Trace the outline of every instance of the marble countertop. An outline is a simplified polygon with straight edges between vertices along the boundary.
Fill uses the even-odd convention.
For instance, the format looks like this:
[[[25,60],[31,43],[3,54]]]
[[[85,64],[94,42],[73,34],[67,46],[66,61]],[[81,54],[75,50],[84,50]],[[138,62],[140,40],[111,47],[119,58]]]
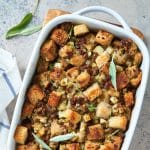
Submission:
[[[131,26],[138,27],[144,33],[145,37],[145,42],[150,49],[150,10],[149,8],[150,4],[150,0],[124,0],[126,1],[120,0],[80,0],[41,0],[38,9],[32,22],[32,24],[38,24],[42,22],[43,18],[46,13],[48,9],[60,9],[72,12],[76,11],[84,7],[92,5],[101,5],[109,7],[115,10],[123,16]],[[32,0],[24,1],[26,0],[1,0],[0,5],[0,47],[3,48],[12,53],[16,56],[20,71],[23,79],[24,73],[31,55],[34,45],[39,33],[36,33],[30,36],[22,37],[18,37],[8,40],[5,39],[5,34],[8,28],[20,21],[23,16],[29,11],[31,11],[34,5],[34,1]],[[150,146],[150,88],[150,79],[149,79],[147,88],[142,109],[133,139],[129,150],[148,150]],[[7,110],[9,118],[11,122],[12,115],[15,105],[15,100],[8,106]],[[92,16],[103,19],[108,20],[115,21],[109,17],[102,14],[97,14],[93,13]]]

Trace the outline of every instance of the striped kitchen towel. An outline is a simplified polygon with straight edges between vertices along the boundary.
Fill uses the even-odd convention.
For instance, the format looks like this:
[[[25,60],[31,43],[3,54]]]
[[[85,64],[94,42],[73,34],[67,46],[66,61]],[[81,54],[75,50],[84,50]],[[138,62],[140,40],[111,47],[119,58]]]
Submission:
[[[0,117],[0,149],[3,148],[1,149],[6,150],[6,146],[7,140],[8,135],[10,126],[8,119],[7,113],[5,109],[1,114]]]

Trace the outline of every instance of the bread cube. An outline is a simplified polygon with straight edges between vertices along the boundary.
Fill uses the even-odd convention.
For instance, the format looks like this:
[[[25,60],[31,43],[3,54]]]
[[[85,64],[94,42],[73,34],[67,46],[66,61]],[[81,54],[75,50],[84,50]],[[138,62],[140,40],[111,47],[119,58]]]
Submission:
[[[123,71],[118,74],[117,75],[117,80],[116,78],[117,82],[117,87],[118,89],[122,89],[126,87],[127,86],[129,82],[129,78],[128,77],[124,71]]]
[[[102,30],[99,30],[96,36],[96,42],[102,45],[102,46],[106,46],[105,47],[111,44],[112,39],[114,38],[113,34],[110,33]]]
[[[104,52],[100,55],[97,57],[95,61],[99,69],[100,68],[105,64],[108,63],[110,59],[110,56],[106,51]]]
[[[90,80],[90,74],[89,74],[86,72],[82,72],[77,78],[77,82],[78,82],[81,88],[85,87],[89,84]]]
[[[47,88],[49,86],[50,82],[50,71],[45,71],[47,72],[44,72],[39,75],[38,76],[38,81],[39,85],[43,88]]]
[[[59,118],[64,118],[71,122],[71,123],[76,124],[79,122],[80,122],[81,118],[81,115],[78,113],[70,109],[68,109],[64,111],[59,113]]]
[[[60,68],[54,68],[50,73],[50,79],[54,81],[60,81],[63,77],[63,70]]]
[[[52,137],[58,135],[62,134],[65,130],[60,124],[58,124],[57,120],[53,120],[51,123],[51,129],[50,127],[51,135]]]
[[[95,83],[92,85],[87,89],[83,92],[84,96],[88,98],[89,101],[93,101],[102,94],[102,92],[98,84],[99,83]]]
[[[56,28],[57,29],[54,29],[51,35],[51,39],[55,41],[58,45],[63,46],[67,43],[69,37],[66,31],[65,30]]]
[[[97,125],[93,125],[88,127],[87,138],[89,140],[99,140],[104,138],[104,131],[101,126],[100,124],[95,124]]]
[[[39,148],[37,143],[31,142],[26,145],[26,150],[38,150]]]
[[[71,46],[67,45],[66,45],[60,49],[59,52],[59,56],[63,58],[68,57],[71,55],[72,55],[73,48]]]
[[[86,141],[85,143],[85,147],[84,150],[98,150],[100,146],[101,145],[97,142]]]
[[[79,69],[77,67],[73,67],[69,69],[68,69],[66,73],[68,76],[74,78],[78,76],[79,74]]]
[[[114,117],[110,117],[109,122],[109,127],[112,128],[125,130],[127,125],[127,117],[125,116],[112,116]]]
[[[48,105],[52,107],[57,107],[61,98],[61,93],[60,92],[52,91],[49,96],[48,101]]]
[[[85,114],[83,117],[83,120],[86,122],[90,121],[92,119],[90,115],[89,114]]]
[[[66,144],[66,150],[81,150],[79,143],[72,143],[70,144]]]
[[[82,24],[78,25],[75,25],[74,28],[74,35],[76,36],[80,36],[85,34],[89,32],[89,30],[87,26],[88,25]]]
[[[82,141],[83,143],[86,135],[86,130],[87,124],[86,123],[82,121],[80,124],[80,127],[78,135],[78,142],[82,143]]]
[[[62,144],[59,145],[59,150],[66,150],[66,145]]]
[[[134,98],[133,93],[129,91],[130,92],[125,93],[124,96],[125,105],[128,107],[132,106],[134,103]]]
[[[97,106],[96,113],[96,117],[105,118],[103,119],[108,119],[111,114],[111,105],[105,102],[100,102]]]
[[[54,41],[52,40],[47,40],[42,46],[40,51],[41,55],[42,58],[46,61],[53,61],[57,56],[57,47]]]
[[[126,70],[125,71],[129,79],[130,77],[130,79],[133,78],[137,77],[137,76],[139,72],[139,70],[137,66],[133,66],[126,68]]]
[[[78,67],[84,64],[85,62],[85,58],[81,55],[74,55],[70,60],[70,64],[72,64],[74,66]]]
[[[31,104],[36,105],[39,101],[43,100],[44,96],[45,96],[43,91],[42,91],[38,85],[35,84],[31,86],[28,91],[27,96]]]
[[[25,103],[23,107],[22,114],[22,118],[30,117],[33,111],[34,107],[34,105],[30,104],[32,103],[26,102]]]
[[[21,144],[25,144],[26,140],[28,136],[28,129],[26,127],[22,126],[19,125],[19,127],[18,125],[15,131],[14,138],[16,142],[16,143]]]
[[[133,64],[137,66],[139,66],[141,64],[142,60],[142,56],[141,52],[137,52],[134,57],[134,61]]]
[[[137,77],[130,80],[131,85],[135,87],[137,87],[140,83],[142,79],[142,72],[140,72]]]
[[[44,59],[40,58],[37,65],[37,73],[41,73],[47,71],[49,66],[49,62]]]
[[[26,145],[17,145],[16,149],[19,150],[27,150],[26,147],[27,149]]]

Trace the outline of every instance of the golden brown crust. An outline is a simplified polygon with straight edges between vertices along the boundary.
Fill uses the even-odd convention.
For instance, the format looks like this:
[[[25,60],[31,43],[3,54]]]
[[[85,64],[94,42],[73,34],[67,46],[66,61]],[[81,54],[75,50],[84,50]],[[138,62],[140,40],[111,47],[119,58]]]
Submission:
[[[133,93],[129,91],[130,92],[125,93],[124,96],[125,105],[128,107],[132,106],[134,103],[134,98]]]
[[[81,150],[80,147],[79,143],[74,143],[70,144],[66,144],[66,150]]]
[[[86,141],[85,144],[85,148],[83,149],[88,150],[97,150],[100,146],[101,145],[97,142]]]

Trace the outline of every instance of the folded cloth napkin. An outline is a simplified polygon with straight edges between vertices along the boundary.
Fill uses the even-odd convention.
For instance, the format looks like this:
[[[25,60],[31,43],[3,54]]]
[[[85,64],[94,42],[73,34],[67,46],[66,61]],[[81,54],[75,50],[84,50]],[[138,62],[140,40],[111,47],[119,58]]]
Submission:
[[[0,116],[0,148],[1,146],[0,150],[2,148],[4,150],[6,150],[6,144],[9,131],[10,125],[8,119],[7,113],[6,110],[2,112]]]
[[[21,78],[17,64],[16,59],[12,54],[0,48],[0,149],[6,150],[6,145],[9,129],[9,123],[7,114],[5,109],[8,105],[14,98],[18,93],[22,83]]]

